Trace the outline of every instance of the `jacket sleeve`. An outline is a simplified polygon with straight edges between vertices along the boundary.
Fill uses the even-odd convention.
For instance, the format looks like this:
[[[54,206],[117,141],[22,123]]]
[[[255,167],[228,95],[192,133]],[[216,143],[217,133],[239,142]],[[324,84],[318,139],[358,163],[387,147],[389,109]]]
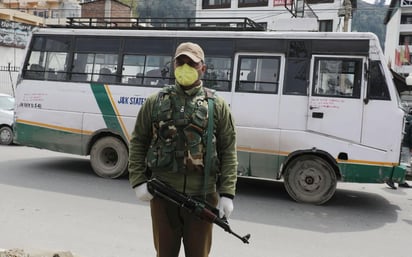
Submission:
[[[228,105],[223,99],[224,98],[216,97],[215,109],[216,113],[214,123],[215,121],[216,127],[217,152],[221,167],[220,168],[221,172],[219,182],[218,192],[222,195],[233,198],[235,196],[237,176],[237,165],[236,138],[235,127],[233,118]]]
[[[153,95],[148,97],[142,106],[138,113],[135,125],[129,144],[129,161],[128,165],[129,175],[129,181],[132,187],[135,187],[147,181],[146,170],[146,157],[152,136],[152,109],[157,96]]]

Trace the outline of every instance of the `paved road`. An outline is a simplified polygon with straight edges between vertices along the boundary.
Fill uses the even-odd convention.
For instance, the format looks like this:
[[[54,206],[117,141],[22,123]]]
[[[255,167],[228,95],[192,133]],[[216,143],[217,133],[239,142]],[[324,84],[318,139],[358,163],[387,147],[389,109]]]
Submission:
[[[0,146],[0,248],[8,249],[16,247],[30,249],[68,250],[85,257],[137,257],[154,256],[151,234],[149,206],[144,203],[137,202],[126,178],[114,180],[103,179],[94,175],[87,158],[18,146]],[[251,243],[247,245],[216,227],[211,257],[229,257],[238,256],[269,257],[273,256],[292,257],[412,257],[409,246],[412,236],[412,189],[391,190],[382,184],[370,184],[340,183],[334,197],[324,206],[316,206],[294,203],[286,193],[281,182],[250,180],[239,180],[238,194],[235,200],[235,210],[230,221],[233,230],[241,234],[252,233]]]

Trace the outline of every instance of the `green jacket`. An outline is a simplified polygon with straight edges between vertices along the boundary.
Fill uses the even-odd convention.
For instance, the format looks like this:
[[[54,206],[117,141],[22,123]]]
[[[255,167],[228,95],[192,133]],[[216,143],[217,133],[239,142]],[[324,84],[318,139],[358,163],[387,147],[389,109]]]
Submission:
[[[147,181],[149,177],[154,176],[169,184],[177,190],[185,193],[189,195],[202,195],[203,191],[204,178],[203,173],[193,172],[187,171],[186,173],[178,172],[157,172],[155,173],[147,172],[147,155],[153,136],[153,111],[158,98],[159,92],[148,97],[138,113],[136,122],[129,146],[129,180],[132,187],[135,187]],[[222,195],[233,197],[235,194],[237,175],[237,166],[236,137],[233,119],[228,106],[224,99],[216,95],[214,103],[214,131],[216,139],[216,149],[220,164],[220,169],[211,171],[207,184],[207,193],[216,192]],[[178,96],[187,97],[196,95],[199,90],[203,90],[202,85],[186,91],[182,90],[179,85],[174,85]]]

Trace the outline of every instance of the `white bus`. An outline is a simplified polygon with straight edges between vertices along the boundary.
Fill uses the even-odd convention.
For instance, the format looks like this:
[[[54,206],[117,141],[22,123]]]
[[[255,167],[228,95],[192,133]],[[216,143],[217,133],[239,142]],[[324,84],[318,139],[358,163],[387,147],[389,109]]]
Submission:
[[[174,83],[172,59],[176,46],[181,42],[190,41],[200,44],[204,49],[208,68],[203,83],[225,98],[232,110],[236,124],[239,168],[239,176],[279,180],[283,179],[287,192],[295,201],[321,204],[329,200],[335,192],[337,181],[369,183],[382,183],[388,180],[401,183],[405,177],[405,167],[400,160],[404,121],[404,115],[399,98],[376,36],[370,33],[267,32],[201,31],[110,29],[41,28],[33,32],[16,92],[15,141],[19,144],[90,157],[93,170],[101,177],[115,178],[127,173],[128,144],[137,113],[148,95],[157,91],[164,85]]]

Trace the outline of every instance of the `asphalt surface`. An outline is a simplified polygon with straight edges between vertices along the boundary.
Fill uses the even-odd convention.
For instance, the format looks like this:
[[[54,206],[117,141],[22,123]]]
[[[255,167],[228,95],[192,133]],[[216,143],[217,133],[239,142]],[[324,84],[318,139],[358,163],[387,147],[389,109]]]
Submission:
[[[153,247],[150,220],[150,211],[147,203],[138,202],[126,178],[111,180],[99,178],[92,172],[88,158],[17,146],[0,146],[0,249],[22,248],[27,249],[67,250],[81,257],[111,257],[156,256]],[[239,179],[238,193],[235,199],[235,210],[230,220],[231,228],[240,235],[251,234],[250,244],[244,244],[215,225],[214,241],[210,257],[252,256],[257,257],[281,256],[296,257],[408,257],[412,256],[408,250],[412,233],[412,189],[400,188],[394,191],[383,184],[340,183],[334,197],[326,205],[318,206],[296,203],[289,198],[281,182]],[[181,250],[180,257],[185,256]]]

